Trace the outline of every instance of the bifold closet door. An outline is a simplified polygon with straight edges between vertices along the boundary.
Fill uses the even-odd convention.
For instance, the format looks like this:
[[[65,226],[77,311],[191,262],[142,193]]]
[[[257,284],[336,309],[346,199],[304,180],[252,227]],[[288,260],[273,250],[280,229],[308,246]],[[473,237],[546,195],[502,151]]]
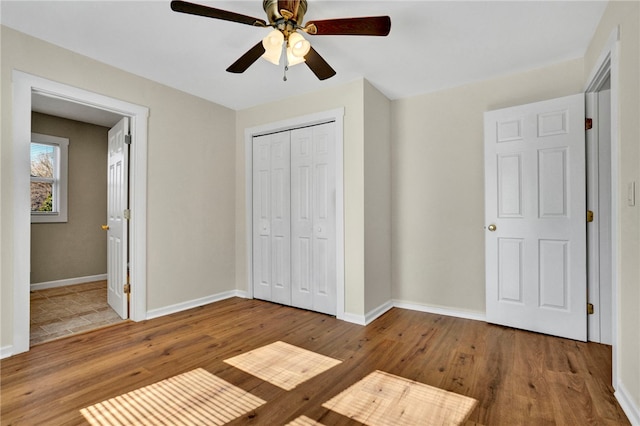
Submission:
[[[334,315],[336,314],[336,221],[335,122],[315,126],[291,130],[291,271],[292,305],[298,307]]]
[[[283,132],[253,138],[253,279],[254,297],[264,300],[291,305],[291,288],[290,281],[291,271],[290,244],[291,240],[290,231],[290,132]]]

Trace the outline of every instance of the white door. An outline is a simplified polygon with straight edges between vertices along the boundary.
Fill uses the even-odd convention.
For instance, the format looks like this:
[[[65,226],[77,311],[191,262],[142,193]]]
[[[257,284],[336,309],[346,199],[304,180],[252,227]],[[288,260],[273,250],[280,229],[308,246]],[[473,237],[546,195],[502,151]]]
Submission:
[[[291,301],[290,270],[290,150],[289,131],[256,137],[253,140],[253,278],[254,297],[265,300],[290,305]]]
[[[584,94],[493,111],[485,113],[485,204],[486,315],[489,322],[584,341],[587,337],[586,298],[586,218]]]
[[[292,305],[298,307],[332,315],[336,315],[336,223],[335,138],[334,122],[315,126],[291,130],[291,187],[292,249],[291,253],[292,283]]]
[[[128,300],[127,295],[124,291],[124,286],[127,282],[128,230],[128,222],[125,216],[125,211],[128,207],[128,156],[129,150],[125,140],[129,130],[129,120],[126,116],[108,132],[108,200],[107,209],[108,215],[107,219],[108,231],[107,264],[108,286],[108,303],[123,319],[128,317]]]

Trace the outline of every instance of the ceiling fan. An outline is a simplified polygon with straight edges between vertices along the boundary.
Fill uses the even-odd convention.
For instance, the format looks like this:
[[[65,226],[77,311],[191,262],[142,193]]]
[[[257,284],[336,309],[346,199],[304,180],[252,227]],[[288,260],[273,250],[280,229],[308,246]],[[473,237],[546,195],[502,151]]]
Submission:
[[[172,11],[224,20],[263,28],[270,27],[275,28],[265,37],[225,70],[234,73],[242,73],[261,57],[277,65],[284,50],[286,51],[285,62],[285,73],[289,66],[304,62],[321,81],[336,75],[335,70],[314,50],[300,32],[310,35],[348,35],[385,36],[389,34],[391,26],[390,16],[360,17],[308,21],[303,27],[302,22],[307,9],[307,0],[263,0],[263,7],[269,22],[237,13],[179,0],[173,0],[171,4]]]

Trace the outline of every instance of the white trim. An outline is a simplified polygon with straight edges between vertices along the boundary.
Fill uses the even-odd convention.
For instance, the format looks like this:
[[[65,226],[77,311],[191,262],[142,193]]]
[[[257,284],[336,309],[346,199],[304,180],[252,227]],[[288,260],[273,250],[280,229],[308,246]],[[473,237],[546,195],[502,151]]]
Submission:
[[[627,417],[631,424],[635,426],[640,426],[640,408],[634,404],[634,400],[629,392],[623,384],[619,382],[618,389],[614,392],[614,396],[620,405]]]
[[[244,133],[245,147],[245,220],[247,255],[247,296],[253,299],[253,274],[252,267],[253,261],[252,214],[253,210],[252,185],[252,138],[261,134],[272,133],[331,121],[335,121],[336,165],[336,299],[336,318],[357,323],[365,318],[358,317],[358,321],[351,321],[345,317],[344,297],[345,289],[344,273],[345,269],[344,258],[344,190],[343,159],[344,107],[331,110],[298,117],[245,129]]]
[[[6,345],[8,346],[1,347],[0,350],[0,359],[3,359],[11,356],[14,354],[12,345]]]
[[[587,340],[601,343],[601,332],[600,319],[601,315],[600,302],[600,271],[599,215],[598,205],[599,195],[599,154],[598,122],[599,118],[598,109],[598,97],[596,92],[585,93],[585,115],[593,120],[594,127],[591,131],[587,131],[585,136],[586,148],[587,209],[595,213],[594,221],[587,224],[587,288],[588,296],[587,301],[594,304],[596,308],[593,313],[587,316]]]
[[[610,75],[611,61],[615,52],[616,59],[617,61],[618,52],[617,43],[618,45],[620,31],[618,26],[612,30],[612,31],[603,48],[595,65],[586,81],[584,92],[591,92],[598,91],[604,82]]]
[[[428,313],[440,315],[450,316],[458,318],[486,322],[486,317],[484,313],[452,309],[445,307],[429,305],[393,299],[393,305],[394,307]]]
[[[394,307],[394,303],[390,300],[377,307],[365,314],[365,324],[367,325],[369,324],[381,316]]]
[[[82,284],[89,283],[97,281],[102,281],[107,279],[107,273],[101,274],[88,276],[65,279],[37,283],[33,283],[29,286],[31,291],[53,288]]]
[[[238,297],[247,299],[251,299],[252,298],[248,293],[248,292],[241,290],[235,290],[235,296]]]
[[[471,320],[486,322],[486,317],[484,313],[451,309],[446,307],[428,305],[412,302],[394,299],[386,302],[370,311],[363,316],[349,313],[345,313],[341,319],[347,322],[365,326],[370,324],[392,308],[398,308],[433,314],[442,315]]]
[[[68,157],[69,139],[65,138],[32,132],[30,142],[33,143],[53,146],[57,148],[57,154],[55,158],[54,172],[57,173],[52,182],[55,196],[53,200],[53,212],[37,212],[31,211],[31,223],[63,223],[68,222]]]
[[[360,315],[344,312],[341,318],[339,318],[340,320],[358,325],[365,326],[367,325],[366,321],[366,317],[364,315]]]
[[[238,297],[247,298],[245,292],[234,290],[224,292],[176,304],[160,308],[149,310],[147,313],[147,319],[152,319],[176,313],[206,305],[216,302],[234,297]]]
[[[618,109],[619,101],[619,27],[615,27],[611,33],[586,83],[585,88],[586,93],[598,91],[607,77],[610,77],[611,91],[611,208],[612,225],[611,238],[612,292],[612,386],[617,391],[621,382],[619,375],[618,367],[621,361],[619,351],[621,340],[619,332],[620,317],[618,309],[619,303],[619,287],[620,267],[618,254],[620,241],[619,186],[620,161],[619,156],[619,113]]]
[[[31,99],[34,92],[65,100],[89,107],[105,110],[131,118],[132,141],[130,163],[130,195],[132,202],[130,208],[132,213],[130,223],[130,273],[132,285],[130,318],[135,321],[146,320],[146,250],[147,134],[148,108],[122,101],[19,71],[13,69],[13,148],[14,152],[13,223],[13,327],[12,345],[15,353],[29,351],[29,338],[30,244],[29,145],[31,134]]]

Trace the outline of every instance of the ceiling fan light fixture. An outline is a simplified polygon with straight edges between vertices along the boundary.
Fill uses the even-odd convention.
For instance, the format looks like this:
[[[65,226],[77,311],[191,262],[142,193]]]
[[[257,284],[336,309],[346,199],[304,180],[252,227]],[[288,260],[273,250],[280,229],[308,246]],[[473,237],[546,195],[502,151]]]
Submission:
[[[279,65],[280,59],[282,52],[282,47],[284,40],[284,36],[281,31],[277,30],[273,30],[261,41],[266,52],[261,56],[268,61],[276,65]]]
[[[290,66],[296,65],[305,62],[305,60],[304,56],[300,57],[301,56],[296,56],[293,52],[291,46],[290,46],[288,47],[287,48],[287,65]]]
[[[288,47],[291,51],[292,55],[299,58],[304,58],[310,50],[310,43],[300,34],[296,32],[290,34],[288,40]]]

